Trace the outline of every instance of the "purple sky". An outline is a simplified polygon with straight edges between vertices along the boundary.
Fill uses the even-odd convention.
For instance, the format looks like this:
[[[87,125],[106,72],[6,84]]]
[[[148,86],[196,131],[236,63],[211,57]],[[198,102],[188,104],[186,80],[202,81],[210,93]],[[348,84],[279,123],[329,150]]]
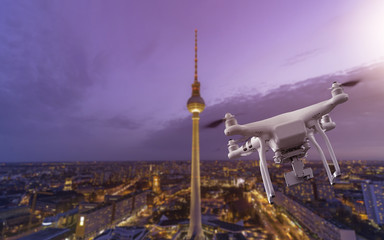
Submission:
[[[194,69],[194,29],[198,28],[199,50],[199,79],[202,85],[201,92],[207,106],[201,117],[202,125],[231,111],[244,113],[238,119],[240,124],[258,120],[311,104],[329,97],[328,87],[333,80],[347,80],[355,76],[362,77],[365,81],[348,91],[356,98],[335,110],[334,117],[338,127],[329,134],[337,155],[342,159],[381,159],[384,142],[383,131],[380,125],[383,118],[384,71],[382,64],[372,71],[361,65],[384,60],[384,2],[380,0],[364,1],[353,0],[333,1],[176,1],[1,1],[0,17],[0,162],[25,161],[139,160],[174,159],[186,160],[190,158],[191,121],[185,104],[190,95]],[[201,159],[225,159],[227,138],[220,127],[214,130],[201,130]],[[354,73],[348,70],[359,67]],[[310,155],[316,157],[312,149]]]

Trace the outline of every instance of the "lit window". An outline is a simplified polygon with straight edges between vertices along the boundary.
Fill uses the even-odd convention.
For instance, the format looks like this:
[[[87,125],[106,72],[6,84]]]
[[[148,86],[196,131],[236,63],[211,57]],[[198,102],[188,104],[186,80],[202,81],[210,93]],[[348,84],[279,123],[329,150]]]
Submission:
[[[82,216],[80,217],[80,221],[79,225],[82,226],[84,225],[84,216]]]

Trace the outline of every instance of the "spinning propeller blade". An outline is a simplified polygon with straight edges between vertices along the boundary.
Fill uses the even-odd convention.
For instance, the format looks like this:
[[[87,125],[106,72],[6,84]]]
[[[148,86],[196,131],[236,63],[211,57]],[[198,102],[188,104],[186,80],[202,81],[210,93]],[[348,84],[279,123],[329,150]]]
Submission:
[[[215,120],[206,125],[205,124],[205,128],[215,128],[219,126],[227,120],[224,118],[220,118],[222,119]],[[242,115],[241,114],[241,113],[239,114],[235,114],[234,116]]]
[[[353,80],[340,84],[340,86],[345,87],[352,87],[356,85],[361,81],[359,80]]]
[[[210,123],[205,126],[207,128],[215,128],[222,124],[225,120],[226,119],[218,119],[220,120],[216,120]]]

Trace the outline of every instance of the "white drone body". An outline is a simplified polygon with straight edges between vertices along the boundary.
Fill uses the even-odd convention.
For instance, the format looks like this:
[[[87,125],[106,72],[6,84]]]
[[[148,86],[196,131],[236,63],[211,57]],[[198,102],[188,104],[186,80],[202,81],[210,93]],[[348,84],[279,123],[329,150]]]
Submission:
[[[260,121],[242,125],[239,125],[233,115],[228,112],[225,116],[225,123],[226,127],[224,132],[226,136],[239,135],[245,136],[238,140],[229,140],[228,145],[228,157],[231,159],[249,155],[256,151],[259,153],[259,164],[264,186],[269,202],[273,203],[272,199],[275,195],[268,170],[266,159],[266,151],[270,148],[274,153],[274,163],[280,163],[291,162],[293,171],[284,174],[287,186],[291,186],[300,183],[313,177],[313,173],[311,168],[305,168],[300,158],[305,157],[310,147],[309,142],[316,148],[319,153],[331,185],[334,185],[334,179],[341,175],[340,168],[331,144],[325,132],[333,129],[336,125],[331,119],[328,114],[339,104],[346,102],[349,95],[345,93],[339,83],[334,82],[331,89],[332,97],[327,100],[298,110],[286,113]],[[336,172],[332,174],[324,153],[314,136],[315,133],[319,133],[323,137],[331,157]],[[236,143],[247,140],[240,148]]]

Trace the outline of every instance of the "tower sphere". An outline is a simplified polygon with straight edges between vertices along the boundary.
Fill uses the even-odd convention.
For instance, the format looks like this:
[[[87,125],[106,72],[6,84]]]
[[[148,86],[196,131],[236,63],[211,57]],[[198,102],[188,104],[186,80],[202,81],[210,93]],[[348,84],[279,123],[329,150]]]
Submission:
[[[187,103],[187,107],[189,111],[189,112],[193,113],[195,112],[199,113],[203,111],[205,107],[205,103],[203,99],[200,95],[196,96],[191,96],[188,101]]]

